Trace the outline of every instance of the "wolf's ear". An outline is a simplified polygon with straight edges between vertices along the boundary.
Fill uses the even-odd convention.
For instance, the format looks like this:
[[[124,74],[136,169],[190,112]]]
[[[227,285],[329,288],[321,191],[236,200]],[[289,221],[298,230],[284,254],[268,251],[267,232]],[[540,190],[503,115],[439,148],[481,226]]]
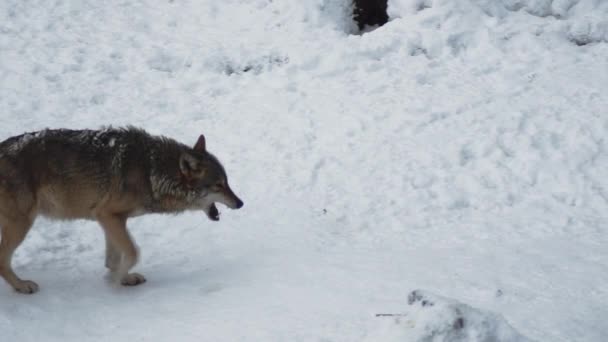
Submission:
[[[204,135],[201,134],[198,139],[193,149],[196,151],[203,152],[206,150],[206,144]]]
[[[201,164],[195,157],[188,153],[182,153],[179,160],[180,168],[181,172],[186,178],[201,177],[204,175],[205,171]]]

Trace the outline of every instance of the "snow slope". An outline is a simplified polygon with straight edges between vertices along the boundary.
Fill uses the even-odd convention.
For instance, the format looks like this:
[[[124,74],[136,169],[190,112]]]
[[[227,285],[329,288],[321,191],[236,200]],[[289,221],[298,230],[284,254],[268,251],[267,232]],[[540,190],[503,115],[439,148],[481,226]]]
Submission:
[[[2,137],[47,127],[78,128],[130,124],[189,143],[205,132],[209,149],[225,163],[233,188],[246,203],[240,211],[223,210],[220,223],[209,222],[202,213],[135,218],[129,223],[143,255],[137,270],[146,275],[149,283],[137,288],[118,288],[104,281],[102,233],[95,223],[38,221],[14,259],[18,274],[38,282],[42,290],[34,296],[20,296],[6,287],[0,288],[0,341],[138,340],[143,341],[406,341],[473,340],[604,341],[608,335],[608,231],[608,157],[605,138],[608,132],[608,2],[597,0],[389,0],[390,23],[363,35],[351,35],[355,26],[348,18],[348,2],[340,0],[42,1],[0,1],[0,132]],[[421,289],[439,304],[428,310],[407,302],[414,289]],[[404,320],[374,316],[380,313],[404,314]]]

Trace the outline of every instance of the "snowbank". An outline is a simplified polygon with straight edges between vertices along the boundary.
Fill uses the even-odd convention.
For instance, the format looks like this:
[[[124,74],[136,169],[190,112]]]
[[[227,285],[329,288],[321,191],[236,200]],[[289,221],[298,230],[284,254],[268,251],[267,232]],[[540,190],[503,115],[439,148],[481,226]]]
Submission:
[[[459,342],[490,341],[513,342],[527,342],[531,341],[513,329],[500,315],[473,308],[465,304],[430,294],[424,291],[417,290],[410,293],[408,300],[409,307],[401,314],[380,314],[376,316],[378,320],[384,321],[376,334],[371,334],[366,341],[404,342],[409,341],[442,341]]]

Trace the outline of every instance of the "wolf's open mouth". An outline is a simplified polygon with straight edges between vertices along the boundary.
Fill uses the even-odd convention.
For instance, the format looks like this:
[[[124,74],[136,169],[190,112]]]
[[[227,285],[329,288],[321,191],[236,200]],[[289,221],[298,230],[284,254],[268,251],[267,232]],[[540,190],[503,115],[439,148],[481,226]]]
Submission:
[[[220,214],[215,204],[212,204],[209,209],[208,214],[208,216],[211,220],[215,221],[219,221],[219,214]]]

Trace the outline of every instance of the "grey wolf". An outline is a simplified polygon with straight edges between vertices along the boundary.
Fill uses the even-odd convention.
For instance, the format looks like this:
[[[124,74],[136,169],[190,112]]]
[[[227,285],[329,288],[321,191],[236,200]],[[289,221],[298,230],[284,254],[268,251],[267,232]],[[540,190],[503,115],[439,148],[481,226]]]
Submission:
[[[214,203],[221,203],[232,209],[242,208],[243,203],[230,188],[225,170],[217,158],[206,150],[204,135],[200,136],[193,148],[166,137],[153,136],[138,128],[110,128],[98,130],[49,129],[12,137],[0,143],[0,276],[19,293],[35,293],[39,287],[34,281],[20,279],[11,268],[11,258],[16,248],[21,244],[37,216],[41,215],[61,220],[80,219],[96,220],[103,229],[106,243],[105,265],[114,279],[123,285],[134,286],[146,281],[141,274],[129,272],[138,261],[138,250],[127,229],[127,218],[150,213],[177,213],[189,210],[203,210],[210,220],[219,221],[219,211]]]

